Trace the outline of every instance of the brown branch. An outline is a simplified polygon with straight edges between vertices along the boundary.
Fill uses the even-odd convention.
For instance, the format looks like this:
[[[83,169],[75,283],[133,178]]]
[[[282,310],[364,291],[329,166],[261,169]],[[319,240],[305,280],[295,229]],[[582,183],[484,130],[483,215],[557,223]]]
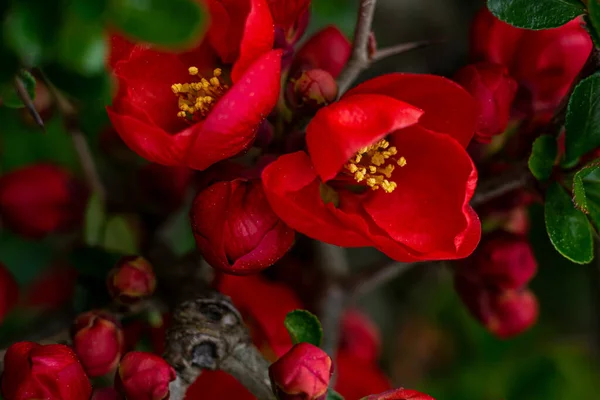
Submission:
[[[409,51],[426,47],[436,43],[440,43],[442,41],[414,41],[416,42],[404,43],[380,49],[378,49],[375,53],[372,58],[373,62],[379,61],[388,57],[405,53]]]
[[[45,132],[45,128],[43,120],[37,111],[33,102],[21,78],[17,77],[15,79],[15,90],[18,96],[21,100],[37,125]]]
[[[480,206],[488,202],[504,195],[514,190],[525,187],[533,178],[527,166],[528,165],[518,165],[514,170],[510,171],[505,174],[493,179],[478,187],[471,201],[471,206],[476,207]]]
[[[346,281],[344,286],[350,297],[350,302],[354,302],[359,298],[386,284],[402,275],[419,263],[406,263],[386,261],[368,268],[363,272],[351,277]]]

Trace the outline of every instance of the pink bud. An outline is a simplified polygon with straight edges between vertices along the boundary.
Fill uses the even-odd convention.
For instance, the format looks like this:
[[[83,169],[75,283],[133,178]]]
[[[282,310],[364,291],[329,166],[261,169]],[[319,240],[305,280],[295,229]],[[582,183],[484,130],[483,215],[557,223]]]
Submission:
[[[279,400],[324,400],[326,397],[330,379],[333,372],[333,364],[331,359],[324,351],[313,345],[308,343],[299,343],[277,361],[269,367],[269,374],[274,392]]]
[[[289,104],[294,108],[305,108],[311,111],[316,111],[320,108],[332,102],[337,98],[338,92],[337,84],[334,78],[326,71],[319,69],[311,69],[301,73],[297,78],[291,79],[288,84],[286,96]]]
[[[115,388],[129,400],[161,400],[169,398],[169,383],[176,379],[176,374],[174,369],[163,359],[153,354],[141,352],[130,352],[125,355],[121,361],[115,379]]]
[[[351,54],[351,46],[350,42],[338,28],[334,26],[329,26],[318,32],[307,41],[298,51],[291,67],[291,77],[302,71],[309,69],[321,69],[326,71],[336,78],[345,66]]]
[[[124,336],[119,324],[111,314],[103,311],[92,311],[81,314],[77,317],[72,328],[73,347],[80,359],[88,376],[93,377],[103,376],[115,369],[120,359],[123,352],[124,342]]]

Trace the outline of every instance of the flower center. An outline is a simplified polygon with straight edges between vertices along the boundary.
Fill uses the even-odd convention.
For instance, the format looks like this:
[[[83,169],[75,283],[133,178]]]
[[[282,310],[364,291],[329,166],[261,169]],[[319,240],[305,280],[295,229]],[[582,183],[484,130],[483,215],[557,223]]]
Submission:
[[[188,69],[190,75],[198,77],[198,81],[189,83],[176,83],[171,86],[173,93],[178,96],[178,105],[180,110],[177,114],[177,116],[191,121],[204,118],[212,109],[220,97],[227,91],[228,87],[221,77],[222,71],[219,67],[213,71],[213,77],[207,79],[198,75],[198,68],[193,66]]]
[[[382,139],[372,145],[359,149],[357,152],[344,166],[348,173],[352,175],[356,182],[364,182],[373,190],[382,189],[387,193],[393,192],[397,186],[396,182],[391,181],[392,173],[396,166],[404,167],[407,163],[404,157],[395,158],[397,151],[396,147],[390,146],[388,141]]]

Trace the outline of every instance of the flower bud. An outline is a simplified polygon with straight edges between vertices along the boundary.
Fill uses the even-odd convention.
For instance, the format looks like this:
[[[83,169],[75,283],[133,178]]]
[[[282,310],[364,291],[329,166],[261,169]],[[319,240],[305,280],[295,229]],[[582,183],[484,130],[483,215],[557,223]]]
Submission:
[[[169,167],[154,163],[150,163],[142,167],[139,172],[139,181],[143,194],[150,199],[152,203],[163,208],[167,211],[175,210],[182,205],[188,188],[194,175],[194,171],[184,166]]]
[[[334,78],[326,71],[318,69],[311,69],[301,73],[298,77],[290,80],[286,92],[287,101],[292,108],[304,108],[312,111],[316,111],[320,108],[332,102],[337,98],[338,92],[337,84]]]
[[[333,364],[331,359],[324,351],[313,345],[308,343],[299,343],[277,361],[269,367],[269,374],[274,392],[279,400],[324,400],[327,396],[327,392],[331,376],[333,373]]]
[[[92,387],[74,351],[67,346],[58,344],[46,345],[41,345],[31,342],[18,342],[9,347],[4,358],[4,372],[2,376],[1,389],[4,400],[28,400],[35,399],[58,400],[77,400],[88,399],[92,392]]]
[[[350,42],[338,28],[334,26],[329,26],[318,32],[307,41],[298,51],[292,65],[290,72],[290,76],[295,76],[305,70],[312,69],[321,69],[327,71],[333,78],[337,78],[346,64],[351,54],[351,46]]]
[[[77,354],[88,376],[93,377],[97,377],[105,375],[115,369],[119,361],[123,352],[124,340],[124,336],[119,324],[111,314],[103,311],[91,311],[82,314],[77,317],[72,328],[73,347]]]
[[[121,361],[115,379],[115,386],[119,392],[129,400],[161,400],[169,398],[169,383],[176,379],[176,375],[175,371],[165,360],[158,356],[149,353],[139,352],[130,352],[125,355]]]
[[[8,313],[9,313],[16,304],[18,300],[19,294],[19,290],[18,285],[10,271],[0,262],[0,325],[4,317]]]
[[[504,339],[518,335],[532,326],[538,318],[538,305],[537,300],[531,291],[527,289],[509,290],[496,290],[488,288],[470,280],[461,274],[455,274],[455,288],[467,308],[473,316],[493,334],[498,337]]]
[[[109,293],[118,303],[131,305],[146,297],[152,295],[156,287],[156,278],[152,266],[147,260],[140,256],[125,256],[120,259],[115,266],[109,273],[107,283]]]
[[[428,395],[414,390],[399,388],[400,389],[395,389],[378,394],[367,396],[361,400],[435,400],[434,398]]]
[[[508,70],[499,64],[480,63],[467,66],[458,71],[454,78],[459,83],[473,96],[479,109],[479,115],[475,139],[482,143],[489,143],[494,136],[502,134],[506,130],[510,117],[511,106],[516,94],[518,86],[516,81],[508,75]]]
[[[282,222],[271,209],[259,180],[236,179],[232,181],[215,183],[199,193],[194,200],[190,214],[193,232],[198,246],[206,260],[210,265],[224,272],[239,275],[255,273],[275,263],[289,250],[294,240],[294,231]]]
[[[72,228],[82,221],[86,197],[84,188],[68,171],[50,164],[36,164],[12,171],[0,178],[0,216],[5,224],[18,234],[31,238],[40,238],[52,232]]]
[[[123,400],[123,397],[113,388],[101,388],[99,389],[95,389],[92,395],[91,400]]]
[[[530,245],[527,239],[521,236],[499,231],[483,237],[482,241],[470,260],[472,264],[466,273],[472,276],[477,276],[485,285],[502,289],[519,289],[526,285],[535,275],[537,268],[537,263]]]
[[[357,310],[349,310],[343,315],[340,340],[340,349],[367,363],[375,363],[379,356],[381,345],[380,333],[377,326],[364,314]]]

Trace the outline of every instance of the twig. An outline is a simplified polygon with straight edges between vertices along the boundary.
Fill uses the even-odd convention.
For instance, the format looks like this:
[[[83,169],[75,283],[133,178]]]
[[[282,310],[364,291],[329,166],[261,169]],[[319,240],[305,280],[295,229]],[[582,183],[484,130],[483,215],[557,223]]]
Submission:
[[[361,0],[360,7],[354,37],[352,54],[350,59],[342,72],[338,78],[338,85],[340,94],[344,93],[352,84],[361,72],[369,66],[370,62],[368,50],[368,45],[376,4],[376,0]]]
[[[22,80],[18,76],[15,79],[15,90],[17,94],[38,126],[45,132],[45,128],[43,120],[37,111],[33,102]]]
[[[387,261],[364,270],[364,272],[352,277],[345,282],[345,287],[350,296],[350,301],[353,302],[359,298],[373,291],[379,287],[395,279],[408,271],[419,263],[411,263],[391,262]]]
[[[471,201],[471,206],[477,207],[508,193],[514,190],[524,187],[533,178],[527,167],[519,166],[517,169],[495,179],[488,181],[485,185],[479,186]]]
[[[380,49],[378,49],[372,57],[372,61],[379,61],[388,57],[404,53],[413,50],[423,48],[435,43],[439,43],[442,41],[417,41],[415,42],[405,43],[392,46]]]

